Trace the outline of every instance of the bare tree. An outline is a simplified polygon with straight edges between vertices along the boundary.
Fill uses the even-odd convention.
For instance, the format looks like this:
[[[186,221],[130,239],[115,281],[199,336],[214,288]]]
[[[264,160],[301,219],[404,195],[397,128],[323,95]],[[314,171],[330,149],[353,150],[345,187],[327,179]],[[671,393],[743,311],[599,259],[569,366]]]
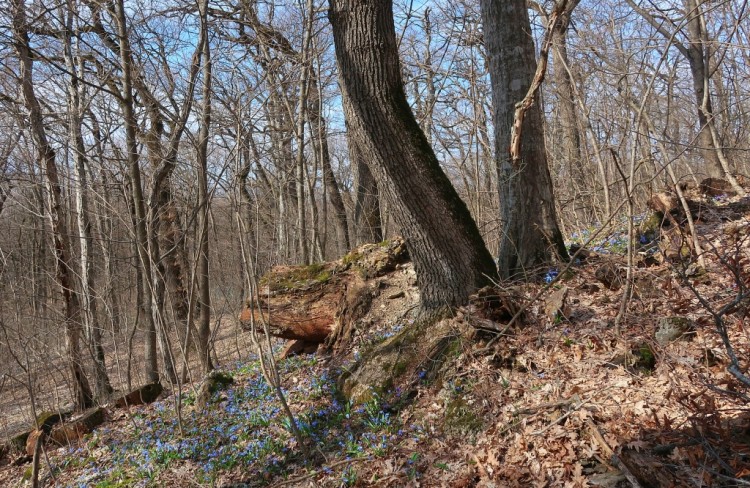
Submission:
[[[93,403],[93,396],[83,369],[80,347],[81,309],[78,296],[73,288],[72,279],[74,272],[71,265],[71,246],[63,208],[62,191],[56,163],[56,154],[48,140],[41,106],[36,95],[33,80],[33,57],[30,48],[25,0],[12,0],[14,48],[18,57],[22,90],[32,136],[37,147],[40,169],[45,175],[48,197],[47,214],[50,220],[56,265],[56,279],[63,295],[64,315],[64,325],[69,365],[72,377],[74,403],[78,409],[89,408]]]
[[[368,3],[345,0],[330,0],[330,14],[340,74],[344,109],[351,135],[393,208],[394,219],[405,237],[416,271],[424,310],[433,311],[463,303],[475,289],[491,282],[497,276],[494,263],[468,210],[441,168],[436,157],[407,102],[399,63],[391,1]]]
[[[633,0],[627,0],[628,4],[685,57],[689,64],[691,75],[699,125],[698,140],[700,151],[711,175],[717,177],[725,177],[737,193],[744,194],[744,190],[732,175],[730,164],[720,143],[716,124],[711,93],[712,51],[704,11],[704,0],[683,0],[682,18],[675,20],[670,19],[664,12],[659,11],[657,15],[642,7]],[[686,37],[684,43],[677,38],[680,32]]]

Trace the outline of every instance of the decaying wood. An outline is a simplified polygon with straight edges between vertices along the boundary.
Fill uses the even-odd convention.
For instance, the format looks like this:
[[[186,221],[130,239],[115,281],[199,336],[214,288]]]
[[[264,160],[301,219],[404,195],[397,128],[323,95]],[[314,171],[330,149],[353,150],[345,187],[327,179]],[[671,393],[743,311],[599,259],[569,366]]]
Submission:
[[[679,201],[678,195],[670,191],[666,191],[653,195],[647,202],[647,206],[654,211],[659,213],[663,219],[664,223],[668,223],[676,227],[682,225],[686,222],[686,218],[685,211]],[[695,220],[699,219],[704,206],[702,202],[696,201],[691,199],[687,199],[688,208],[690,209],[691,217]]]
[[[135,390],[121,397],[115,401],[114,405],[118,408],[136,406],[134,405],[148,404],[154,402],[162,392],[164,387],[159,383],[151,383]]]
[[[366,281],[395,271],[398,265],[407,261],[408,257],[404,240],[400,238],[378,244],[367,244],[359,247],[338,261],[308,266],[276,266],[261,279],[258,297],[247,300],[240,315],[240,325],[249,331],[254,319],[258,324],[262,317],[268,325],[271,335],[285,339],[300,341],[309,349],[324,342],[330,347],[336,342],[347,341],[352,333],[352,324],[369,310],[372,297],[378,291],[369,287]]]

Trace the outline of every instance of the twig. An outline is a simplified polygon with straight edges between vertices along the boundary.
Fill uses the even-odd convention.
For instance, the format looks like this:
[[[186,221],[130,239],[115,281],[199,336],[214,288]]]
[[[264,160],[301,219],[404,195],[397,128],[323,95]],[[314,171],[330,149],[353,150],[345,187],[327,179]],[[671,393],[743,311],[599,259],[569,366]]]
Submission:
[[[607,443],[593,420],[589,418],[586,422],[592,434],[602,450],[611,461],[614,466],[622,472],[631,484],[632,488],[642,488],[637,479],[619,457],[611,448]]]
[[[271,485],[271,488],[275,488],[296,483],[308,479],[313,478],[321,473],[318,471],[313,471],[313,472],[303,476],[282,481],[275,484]],[[368,461],[372,459],[369,455],[368,457],[355,458],[342,460],[328,465],[327,468],[332,468],[352,463],[364,461]]]
[[[588,403],[588,400],[582,401],[580,399],[576,399],[577,395],[575,395],[574,398],[576,403],[572,407],[572,408],[545,427],[532,433],[532,435],[538,435],[542,434],[554,426],[560,423],[569,417],[587,403]],[[570,406],[570,402],[568,405]]]
[[[568,406],[580,400],[575,396],[568,399],[562,400],[555,402],[544,403],[534,407],[530,407],[518,410],[514,413],[516,414],[529,415],[537,413],[541,410],[553,409],[559,407]]]

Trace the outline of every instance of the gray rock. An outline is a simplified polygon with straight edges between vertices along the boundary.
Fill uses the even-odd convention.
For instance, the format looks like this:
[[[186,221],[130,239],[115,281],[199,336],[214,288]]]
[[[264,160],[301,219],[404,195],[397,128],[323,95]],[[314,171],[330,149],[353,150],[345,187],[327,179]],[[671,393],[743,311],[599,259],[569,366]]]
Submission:
[[[678,339],[690,336],[694,334],[694,324],[690,319],[680,316],[675,316],[671,317],[660,317],[655,334],[655,339],[660,345],[664,346]]]

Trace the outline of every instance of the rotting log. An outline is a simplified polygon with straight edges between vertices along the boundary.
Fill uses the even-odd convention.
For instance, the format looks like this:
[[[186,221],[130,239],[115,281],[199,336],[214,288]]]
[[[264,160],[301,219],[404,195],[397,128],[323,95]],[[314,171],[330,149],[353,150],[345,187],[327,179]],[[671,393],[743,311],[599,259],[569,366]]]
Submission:
[[[304,342],[306,350],[314,350],[312,346],[326,342],[328,346],[332,346],[331,338],[344,340],[351,335],[351,324],[368,312],[372,290],[366,284],[368,280],[387,274],[397,269],[398,265],[409,260],[404,240],[399,237],[379,244],[364,244],[337,261],[306,266],[277,266],[260,279],[258,296],[247,300],[240,315],[240,323],[243,329],[250,330],[254,321],[258,324],[267,324],[270,334],[279,338]]]

